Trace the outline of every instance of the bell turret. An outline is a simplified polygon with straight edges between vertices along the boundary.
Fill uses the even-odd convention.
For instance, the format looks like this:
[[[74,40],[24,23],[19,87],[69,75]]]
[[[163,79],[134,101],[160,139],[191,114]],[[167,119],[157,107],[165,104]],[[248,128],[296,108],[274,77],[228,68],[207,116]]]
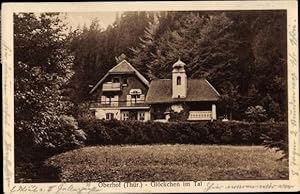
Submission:
[[[172,98],[186,98],[187,90],[187,78],[186,73],[184,68],[186,64],[179,59],[178,60],[173,66],[172,77]]]

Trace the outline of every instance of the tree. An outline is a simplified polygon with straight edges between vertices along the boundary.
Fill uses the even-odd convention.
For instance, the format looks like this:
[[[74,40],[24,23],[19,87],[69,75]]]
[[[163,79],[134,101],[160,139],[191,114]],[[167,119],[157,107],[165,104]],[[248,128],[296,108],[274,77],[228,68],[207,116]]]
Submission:
[[[240,118],[239,115],[239,101],[240,97],[238,91],[238,87],[233,85],[231,82],[224,82],[221,88],[220,92],[222,93],[221,97],[221,101],[223,106],[223,108],[222,112],[231,120],[233,119],[233,115],[236,118]]]
[[[204,19],[194,14],[189,12],[185,14],[178,12],[169,12],[171,13],[159,12],[156,16],[153,22],[150,23],[148,28],[145,31],[143,38],[141,38],[139,46],[133,50],[134,56],[132,60],[133,64],[139,68],[147,77],[151,79],[162,78],[168,78],[171,76],[169,72],[171,72],[172,64],[180,58],[188,64],[190,60],[189,54],[193,44],[190,38],[192,34],[194,29],[199,28]],[[196,34],[193,35],[197,36]]]
[[[225,104],[225,111],[232,112],[233,115],[240,119],[244,118],[246,109],[250,106],[263,104],[267,111],[268,115],[277,120],[284,120],[286,111],[286,29],[279,26],[286,26],[286,17],[284,12],[268,12],[270,11],[260,12],[253,11],[245,12],[159,12],[156,23],[151,23],[145,32],[138,47],[132,49],[134,55],[131,62],[150,79],[165,78],[171,78],[172,65],[179,57],[187,64],[186,67],[187,76],[191,78],[205,78],[209,80],[218,91],[223,91],[222,101],[233,105],[232,109]],[[266,106],[263,99],[268,93],[273,100],[269,100],[271,106]],[[227,82],[232,85],[227,91]]]
[[[72,67],[73,58],[69,53],[66,30],[65,26],[62,22],[58,13],[43,13],[39,14],[27,13],[14,14],[14,44],[15,54],[14,75],[15,91],[14,95],[15,109],[15,138],[16,150],[32,147],[62,149],[67,142],[72,144],[76,137],[72,135],[74,131],[66,129],[62,130],[62,115],[70,115],[72,107],[72,103],[70,102],[68,97],[64,95],[64,86],[67,85],[69,80],[73,74]]]
[[[226,79],[234,83],[237,80],[229,80],[228,71],[221,73],[225,68],[231,68],[235,66],[239,63],[238,51],[243,43],[234,37],[236,36],[232,30],[233,22],[224,14],[211,14],[209,15],[197,12],[189,12],[185,13],[177,12],[171,13],[167,16],[163,15],[158,17],[158,22],[151,25],[146,30],[144,37],[141,41],[139,47],[133,50],[135,55],[132,60],[136,65],[144,65],[148,77],[159,78],[170,78],[173,63],[180,58],[187,64],[186,70],[189,77],[195,78],[206,77],[214,82],[214,84],[220,84],[220,80]],[[173,22],[164,26],[165,20]],[[220,79],[221,77],[225,79]]]
[[[140,36],[140,42],[138,47],[134,48],[130,48],[133,53],[134,57],[131,61],[136,68],[145,76],[151,80],[156,78],[154,74],[151,71],[151,65],[147,63],[151,60],[150,58],[152,53],[155,49],[154,44],[156,37],[160,25],[157,14],[156,16],[155,14],[153,21],[151,22],[150,20],[148,27],[145,28],[145,30],[144,34],[142,38]]]
[[[253,61],[249,67],[249,72],[247,80],[248,84],[247,88],[249,93],[251,89],[248,86],[254,85],[258,92],[252,99],[251,105],[260,104],[266,108],[268,115],[276,120],[285,120],[286,110],[286,101],[287,92],[286,73],[287,67],[286,60],[287,56],[286,47],[286,28],[282,28],[282,26],[286,26],[286,13],[282,11],[266,11],[262,12],[254,11],[246,12],[242,14],[234,12],[230,12],[227,14],[231,19],[235,21],[236,30],[243,38],[247,43],[247,47],[252,49],[251,50]],[[273,108],[268,108],[270,103]],[[244,96],[246,96],[246,90],[244,90]],[[247,106],[246,104],[243,108],[244,110]],[[269,100],[269,104],[265,103]]]
[[[76,104],[86,101],[89,97],[89,90],[92,89],[88,86],[95,83],[99,77],[97,75],[104,75],[104,71],[107,69],[105,61],[105,57],[103,56],[105,48],[104,46],[105,44],[104,36],[102,35],[103,31],[101,27],[97,18],[95,18],[92,22],[88,29],[85,25],[82,30],[78,29],[71,33],[70,40],[71,50],[74,56],[74,75],[70,82],[72,89],[70,96],[72,96],[71,100]]]
[[[71,49],[75,57],[74,62],[74,68],[75,74],[71,81],[73,90],[72,100],[76,105],[87,102],[92,98],[89,92],[92,86],[102,77],[106,74],[109,69],[116,65],[116,60],[114,59],[123,53],[130,58],[132,54],[129,48],[138,43],[139,37],[143,34],[144,30],[148,25],[148,21],[152,19],[152,14],[147,12],[124,12],[120,17],[116,18],[116,21],[111,25],[104,29],[99,25],[99,19],[95,18],[89,27],[85,27],[82,29],[78,29],[72,33],[71,44]]]
[[[287,45],[286,38],[286,28],[282,28],[282,26],[286,26],[286,14],[282,12],[278,12],[276,13],[266,13],[259,16],[256,23],[257,28],[256,35],[253,39],[252,45],[255,58],[254,69],[256,73],[252,81],[257,83],[257,88],[261,91],[261,95],[266,97],[264,99],[260,99],[260,104],[264,104],[266,108],[269,115],[276,120],[284,120],[286,115],[287,109],[287,54],[286,49]]]

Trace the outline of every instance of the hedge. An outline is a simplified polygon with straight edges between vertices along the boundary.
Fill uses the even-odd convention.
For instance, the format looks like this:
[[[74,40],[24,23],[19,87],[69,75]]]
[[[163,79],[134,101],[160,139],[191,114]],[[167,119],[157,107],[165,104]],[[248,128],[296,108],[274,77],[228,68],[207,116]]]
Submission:
[[[162,123],[150,121],[145,122],[131,121],[121,121],[113,120],[109,121],[93,119],[87,119],[85,120],[79,120],[79,127],[83,129],[87,135],[87,138],[85,142],[86,145],[103,145],[126,144],[212,144],[235,145],[261,145],[266,144],[266,137],[277,140],[281,140],[282,137],[287,137],[287,123],[254,123],[232,122],[223,122],[219,121],[213,122],[178,122]]]
[[[162,123],[150,121],[146,122],[132,121],[120,121],[114,120],[108,121],[91,118],[83,117],[77,120],[79,128],[83,130],[86,138],[81,139],[85,145],[105,145],[128,144],[205,144],[240,145],[262,145],[267,147],[276,149],[284,152],[284,158],[288,157],[288,132],[287,123],[254,123],[232,122],[176,122]],[[63,147],[54,148],[51,150],[44,148],[36,148],[23,144],[23,149],[17,149],[15,154],[16,158],[16,173],[15,178],[16,182],[30,182],[34,181],[38,182],[42,181],[46,178],[48,182],[58,180],[58,174],[57,170],[43,165],[43,160],[51,155],[70,149],[69,145],[73,145],[72,138],[66,138]],[[16,145],[20,147],[19,141],[16,141]]]

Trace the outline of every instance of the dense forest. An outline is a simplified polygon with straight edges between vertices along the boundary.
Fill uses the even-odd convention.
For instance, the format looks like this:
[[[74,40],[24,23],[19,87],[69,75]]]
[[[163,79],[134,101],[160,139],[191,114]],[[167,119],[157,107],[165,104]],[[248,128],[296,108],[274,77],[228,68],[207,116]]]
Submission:
[[[189,78],[207,78],[216,88],[222,94],[223,108],[222,112],[235,119],[245,119],[264,120],[268,119],[281,120],[285,119],[286,105],[286,43],[286,13],[282,11],[212,12],[125,12],[110,26],[104,31],[99,24],[99,20],[95,19],[90,26],[79,29],[71,34],[71,49],[75,58],[74,63],[75,74],[72,79],[76,94],[72,95],[76,104],[87,101],[89,97],[88,93],[89,85],[95,84],[100,77],[116,64],[116,57],[124,53],[129,61],[143,74],[150,80],[160,78],[170,78],[172,64],[179,58],[187,64],[186,69]],[[252,113],[258,115],[256,119],[251,117]]]
[[[34,173],[33,166],[41,166],[41,162],[50,155],[82,145],[86,140],[85,131],[81,129],[77,121],[87,109],[85,105],[89,103],[89,90],[109,69],[116,65],[118,60],[124,57],[136,67],[149,81],[161,78],[170,78],[172,65],[179,58],[186,63],[186,70],[189,78],[205,78],[211,82],[221,95],[220,114],[228,115],[229,119],[256,122],[271,122],[286,121],[287,115],[287,83],[286,74],[287,62],[286,11],[265,11],[191,12],[183,12],[124,12],[117,18],[113,24],[104,29],[100,24],[99,19],[95,18],[90,25],[74,30],[69,29],[61,13],[19,13],[14,15],[14,101],[15,155],[17,178]],[[33,172],[27,172],[28,168]]]
[[[82,112],[81,105],[89,102],[89,94],[90,86],[94,84],[111,68],[120,60],[120,56],[124,56],[143,74],[150,80],[161,78],[170,78],[172,65],[179,58],[186,63],[186,70],[189,78],[205,78],[211,82],[221,95],[221,113],[232,119],[254,121],[282,121],[286,119],[287,106],[286,73],[287,60],[286,41],[286,11],[269,11],[191,12],[124,12],[117,18],[113,24],[104,29],[99,25],[99,21],[96,17],[89,27],[85,26],[74,30],[68,29],[61,13],[44,13],[39,15],[31,13],[14,14],[15,82],[15,115],[17,129],[31,128],[32,133],[38,133],[37,141],[47,134],[40,133],[41,128],[46,130],[50,125],[56,130],[61,115],[71,115],[76,117]],[[31,124],[32,118],[36,119],[36,125]]]

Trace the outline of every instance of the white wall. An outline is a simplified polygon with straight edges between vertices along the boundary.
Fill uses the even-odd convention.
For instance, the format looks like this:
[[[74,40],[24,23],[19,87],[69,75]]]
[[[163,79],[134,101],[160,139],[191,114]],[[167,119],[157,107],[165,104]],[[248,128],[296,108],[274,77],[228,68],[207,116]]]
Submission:
[[[138,111],[138,115],[137,119],[140,120],[140,113],[144,113],[144,121],[146,121],[150,120],[150,114],[149,110],[140,110],[142,111]]]
[[[130,110],[124,111],[122,111],[118,109],[109,109],[95,108],[95,117],[98,119],[106,119],[106,113],[112,113],[114,114],[114,118],[118,120],[123,120],[123,115],[120,114],[123,114],[125,112],[130,112]],[[146,121],[150,120],[150,114],[149,110],[141,110],[137,112],[140,113],[144,113],[145,117],[144,115],[144,121]]]
[[[187,77],[185,73],[186,72],[173,72],[172,75],[172,98],[178,98],[179,95],[180,97],[181,98],[185,98],[187,93]],[[181,85],[177,85],[177,77],[180,76],[181,78]]]
[[[151,119],[150,116],[150,112],[149,111],[145,111],[145,121],[147,121]]]
[[[215,104],[212,104],[212,119],[215,120],[217,119],[216,106]]]
[[[120,110],[118,109],[107,109],[95,108],[95,115],[97,119],[106,119],[106,113],[112,113],[114,114],[114,118],[118,120],[120,120]]]

